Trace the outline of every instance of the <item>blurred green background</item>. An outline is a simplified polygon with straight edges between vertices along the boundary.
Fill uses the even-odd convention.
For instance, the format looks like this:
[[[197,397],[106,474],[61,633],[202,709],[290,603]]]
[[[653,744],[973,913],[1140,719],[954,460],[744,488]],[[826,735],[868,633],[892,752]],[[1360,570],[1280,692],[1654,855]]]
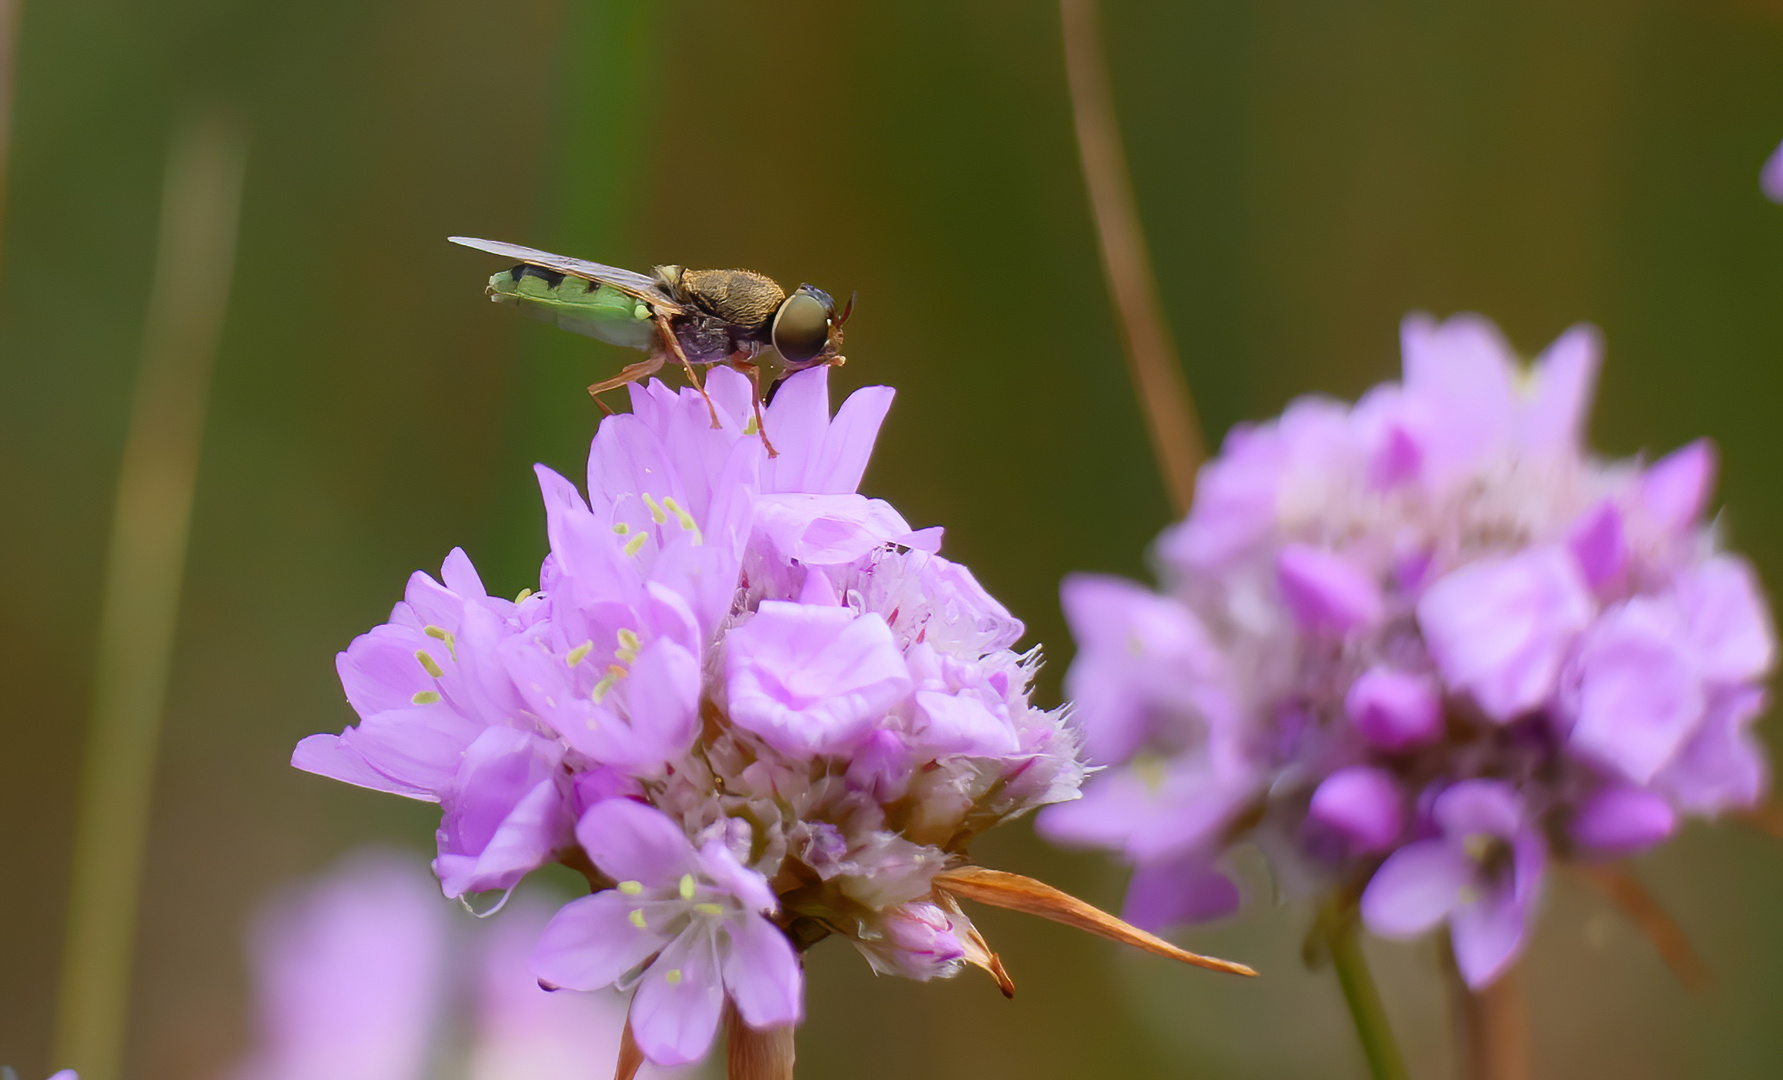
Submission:
[[[889,381],[900,391],[866,485],[919,525],[945,524],[948,546],[1052,648],[1046,695],[1069,658],[1055,584],[1071,568],[1143,574],[1143,547],[1169,517],[1118,351],[1069,126],[1055,6],[1038,0],[870,3],[567,0],[26,0],[0,276],[0,686],[0,1056],[31,1078],[51,1071],[49,1040],[105,543],[148,297],[166,144],[183,117],[222,104],[252,130],[237,274],[213,388],[153,816],[127,1064],[143,1080],[215,1077],[247,1040],[240,926],[266,890],[372,837],[427,851],[431,810],[289,770],[293,742],[349,722],[331,656],[386,613],[407,574],[463,544],[499,593],[532,585],[545,540],[529,464],[579,473],[597,416],[581,387],[632,357],[489,306],[479,292],[493,260],[445,244],[449,232],[503,238],[623,265],[742,265],[861,297],[838,387]],[[1603,326],[1610,346],[1593,436],[1607,453],[1665,450],[1706,432],[1723,448],[1727,532],[1771,583],[1783,582],[1783,461],[1776,421],[1783,355],[1783,210],[1759,197],[1756,171],[1783,133],[1783,5],[1755,0],[1108,1],[1103,14],[1120,115],[1163,296],[1206,427],[1214,435],[1311,390],[1350,396],[1397,371],[1397,322],[1410,309],[1484,311],[1530,354],[1581,318]],[[1266,978],[1242,985],[997,911],[981,922],[1021,987],[1012,1003],[976,974],[932,986],[878,978],[839,944],[814,953],[801,1077],[1362,1076],[1335,982],[1297,961],[1308,912],[1257,898],[1246,916],[1182,940],[1262,967]],[[1695,828],[1640,868],[1718,975],[1709,995],[1687,995],[1641,938],[1591,897],[1558,883],[1528,964],[1539,1076],[1758,1076],[1783,1061],[1783,845],[1734,827]],[[1394,1018],[1418,1076],[1448,1076],[1448,1020],[1432,946],[1374,947]],[[1117,905],[1123,876],[1093,857],[1047,851],[1022,824],[981,844],[985,859]]]

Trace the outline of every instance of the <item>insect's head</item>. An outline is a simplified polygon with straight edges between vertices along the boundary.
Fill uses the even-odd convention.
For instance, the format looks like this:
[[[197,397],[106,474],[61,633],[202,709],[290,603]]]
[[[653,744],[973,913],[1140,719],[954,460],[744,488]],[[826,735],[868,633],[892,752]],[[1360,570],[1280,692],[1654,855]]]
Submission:
[[[838,354],[843,340],[843,325],[851,313],[854,302],[853,296],[839,315],[836,310],[835,302],[827,293],[809,284],[802,285],[780,305],[773,319],[770,332],[772,345],[789,366],[800,367],[831,359]]]

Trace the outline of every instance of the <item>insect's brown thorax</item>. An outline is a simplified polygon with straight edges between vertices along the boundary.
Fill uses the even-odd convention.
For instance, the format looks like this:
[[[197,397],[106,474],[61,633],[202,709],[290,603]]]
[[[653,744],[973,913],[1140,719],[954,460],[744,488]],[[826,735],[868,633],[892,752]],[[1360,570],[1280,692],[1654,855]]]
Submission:
[[[710,270],[695,270],[674,266],[656,267],[657,277],[678,300],[736,326],[753,330],[766,326],[785,299],[785,294],[779,285],[765,275],[742,269]]]

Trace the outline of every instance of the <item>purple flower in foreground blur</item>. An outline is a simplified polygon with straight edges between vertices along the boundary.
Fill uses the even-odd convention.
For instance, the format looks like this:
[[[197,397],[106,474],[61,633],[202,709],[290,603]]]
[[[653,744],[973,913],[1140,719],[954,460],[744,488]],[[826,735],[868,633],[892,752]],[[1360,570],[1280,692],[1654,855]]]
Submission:
[[[1773,202],[1783,203],[1783,144],[1779,144],[1766,161],[1761,171],[1760,180],[1761,191]]]
[[[633,385],[633,413],[603,420],[590,452],[587,497],[553,471],[539,468],[551,547],[537,591],[512,602],[491,597],[461,551],[447,557],[440,581],[416,573],[388,622],[355,641],[339,660],[341,680],[361,722],[341,734],[304,739],[293,764],[357,784],[441,804],[436,871],[450,896],[511,887],[529,870],[556,859],[582,870],[596,891],[563,907],[539,941],[532,968],[546,984],[579,990],[635,987],[630,1031],[649,1060],[677,1065],[703,1056],[728,1005],[748,1031],[786,1027],[802,1016],[801,950],[833,933],[849,939],[877,970],[923,979],[955,974],[970,962],[1008,979],[954,899],[1033,892],[1026,911],[1061,905],[1034,882],[964,866],[967,843],[982,830],[1039,806],[1075,798],[1084,773],[1074,729],[1027,698],[1039,655],[1011,651],[1024,628],[960,566],[938,556],[939,529],[915,531],[886,503],[855,493],[892,394],[882,386],[858,391],[830,418],[825,368],[791,375],[766,413],[779,454],[769,458],[753,429],[747,380],[721,368],[707,382],[721,426],[695,392]]]
[[[235,1070],[232,1080],[309,1080],[325,1076],[342,1080],[423,1080],[428,1075],[433,1044],[446,995],[444,953],[449,911],[441,909],[411,865],[395,856],[367,852],[348,861],[325,880],[283,896],[261,913],[250,939],[258,1033],[255,1052]]]
[[[465,1080],[577,1080],[588,1075],[589,1062],[616,1056],[624,1022],[624,1002],[616,995],[563,995],[544,992],[527,968],[527,959],[550,909],[529,896],[516,902],[498,924],[454,925],[423,869],[404,856],[364,851],[348,858],[323,878],[283,893],[259,915],[250,941],[258,1036],[252,1053],[231,1072],[232,1080],[354,1080],[422,1080],[439,1074],[442,1063],[463,1058]]]
[[[1137,865],[1127,914],[1154,925],[1224,914],[1239,902],[1223,861],[1234,844],[1254,841],[1290,888],[1330,886],[1360,897],[1363,922],[1384,936],[1405,937],[1447,922],[1461,973],[1475,988],[1491,982],[1523,948],[1548,859],[1602,859],[1643,851],[1671,836],[1681,818],[1755,805],[1766,787],[1766,758],[1751,731],[1777,651],[1767,602],[1748,564],[1722,551],[1707,512],[1716,460],[1702,441],[1652,463],[1593,459],[1582,442],[1601,346],[1590,328],[1571,329],[1526,370],[1487,321],[1468,315],[1440,323],[1415,315],[1403,325],[1405,380],[1377,387],[1354,405],[1302,398],[1269,424],[1237,428],[1201,474],[1193,510],[1159,540],[1161,594],[1118,579],[1081,575],[1065,580],[1062,603],[1081,650],[1067,677],[1092,759],[1107,765],[1078,802],[1049,809],[1039,823],[1054,840],[1115,848]]]

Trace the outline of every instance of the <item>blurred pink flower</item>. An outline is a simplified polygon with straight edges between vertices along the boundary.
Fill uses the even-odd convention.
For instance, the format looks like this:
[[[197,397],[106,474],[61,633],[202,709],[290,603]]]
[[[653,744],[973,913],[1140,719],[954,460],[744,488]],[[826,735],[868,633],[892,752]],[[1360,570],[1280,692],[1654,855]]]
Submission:
[[[1055,841],[1113,848],[1136,864],[1127,913],[1151,925],[1222,914],[1238,901],[1222,867],[1231,846],[1254,841],[1289,890],[1343,888],[1362,893],[1361,918],[1380,933],[1402,937],[1447,921],[1462,973],[1476,987],[1493,979],[1523,946],[1553,837],[1559,859],[1594,859],[1646,850],[1673,834],[1683,816],[1754,805],[1766,785],[1767,761],[1752,731],[1777,651],[1768,603],[1748,563],[1722,551],[1707,512],[1716,456],[1700,441],[1655,462],[1599,460],[1583,439],[1602,343],[1588,326],[1569,330],[1526,368],[1487,320],[1465,314],[1442,322],[1415,315],[1403,324],[1404,380],[1375,387],[1353,406],[1318,398],[1293,401],[1277,421],[1237,428],[1201,473],[1194,508],[1158,540],[1163,590],[1090,574],[1067,577],[1060,596],[1080,651],[1066,677],[1092,758],[1104,766],[1080,801],[1046,809],[1039,825]]]

